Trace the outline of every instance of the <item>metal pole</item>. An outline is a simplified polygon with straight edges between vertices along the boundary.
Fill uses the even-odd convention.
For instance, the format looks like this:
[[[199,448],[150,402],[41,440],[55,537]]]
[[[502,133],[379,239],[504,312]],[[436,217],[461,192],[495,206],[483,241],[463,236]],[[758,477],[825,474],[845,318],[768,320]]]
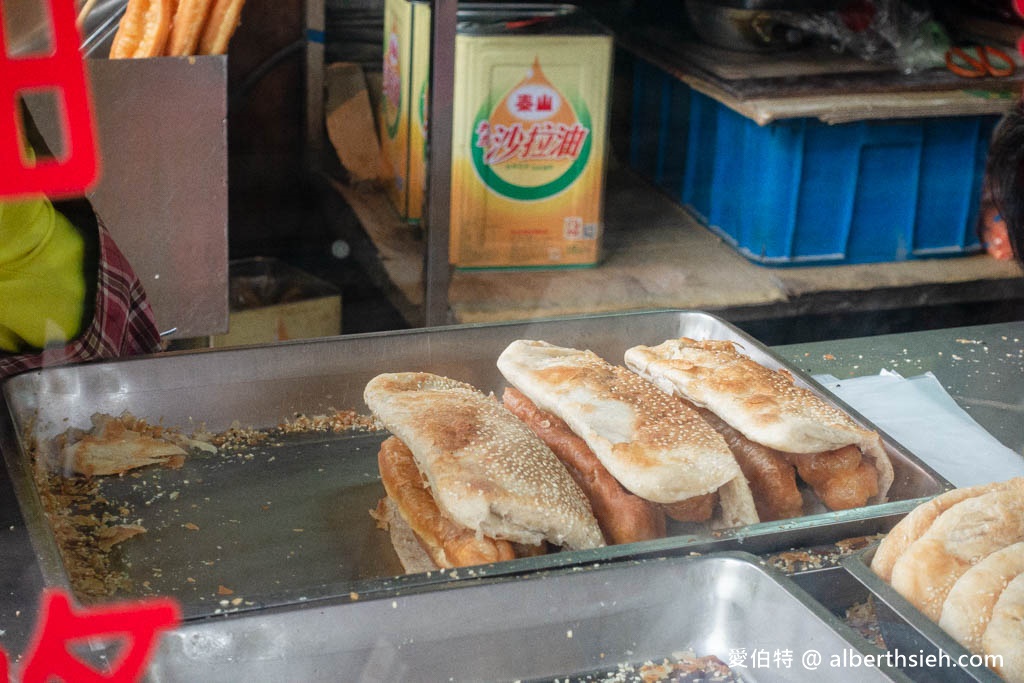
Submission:
[[[305,168],[308,173],[316,173],[322,169],[324,106],[325,33],[325,0],[307,0],[305,10],[306,104],[306,131]]]
[[[451,322],[448,298],[448,293],[451,276],[449,261],[451,158],[454,82],[454,66],[457,17],[457,0],[434,0],[432,13],[431,64],[428,146],[429,151],[426,220],[426,248],[424,270],[424,319],[427,326],[445,325]]]

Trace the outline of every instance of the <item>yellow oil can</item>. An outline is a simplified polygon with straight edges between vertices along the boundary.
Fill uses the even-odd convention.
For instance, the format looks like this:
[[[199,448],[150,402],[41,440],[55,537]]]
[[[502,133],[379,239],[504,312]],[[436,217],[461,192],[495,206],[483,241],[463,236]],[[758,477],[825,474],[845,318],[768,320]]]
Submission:
[[[388,194],[400,217],[414,224],[421,221],[426,181],[426,109],[428,97],[430,50],[431,11],[428,1],[386,0],[384,11],[383,84],[377,119],[382,163],[382,174]]]
[[[451,195],[450,262],[458,268],[576,267],[595,265],[600,257],[612,51],[612,37],[571,5],[471,5],[460,7],[455,53]]]

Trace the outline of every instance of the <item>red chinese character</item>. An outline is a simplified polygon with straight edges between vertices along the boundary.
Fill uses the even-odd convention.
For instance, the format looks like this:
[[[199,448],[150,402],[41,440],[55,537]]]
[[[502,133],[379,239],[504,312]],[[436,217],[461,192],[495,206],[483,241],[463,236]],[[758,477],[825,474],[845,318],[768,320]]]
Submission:
[[[492,133],[491,144],[485,153],[484,161],[489,165],[496,165],[522,155],[524,140],[524,132],[521,124],[516,123],[510,126],[496,125],[492,126]]]
[[[533,110],[534,104],[533,96],[528,93],[519,93],[515,99],[515,108],[517,112],[529,112]]]
[[[558,147],[559,141],[554,125],[549,122],[545,122],[531,127],[529,135],[528,143],[524,149],[523,158],[537,160],[550,159],[552,156],[552,151]]]
[[[561,145],[557,153],[559,157],[577,158],[580,153],[582,147],[589,133],[588,129],[577,123],[572,126],[565,129]]]
[[[551,111],[553,107],[553,99],[550,94],[543,94],[538,96],[536,107],[537,111]]]
[[[485,120],[480,122],[477,127],[475,132],[476,136],[475,146],[486,150],[490,147],[491,141],[491,134],[489,122]]]
[[[41,608],[43,623],[37,627],[34,644],[30,647],[22,674],[22,683],[51,683],[55,680],[67,683],[132,683],[139,680],[154,649],[160,632],[176,627],[181,621],[180,609],[175,601],[165,598],[74,610],[66,594],[55,590],[44,593]],[[108,641],[124,641],[108,672],[100,672],[76,658],[72,653],[72,646],[97,638]]]

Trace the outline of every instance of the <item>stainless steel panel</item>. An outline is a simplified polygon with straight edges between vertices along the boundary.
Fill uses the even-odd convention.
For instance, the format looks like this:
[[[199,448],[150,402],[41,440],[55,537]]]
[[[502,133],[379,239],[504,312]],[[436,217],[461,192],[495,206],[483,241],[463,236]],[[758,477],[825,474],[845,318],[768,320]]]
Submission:
[[[615,672],[618,664],[656,661],[687,649],[729,662],[732,651],[742,649],[752,657],[734,670],[748,681],[846,681],[906,680],[898,672],[828,666],[832,657],[878,653],[787,579],[759,565],[758,558],[740,552],[713,556],[623,563],[535,574],[519,579],[462,583],[445,590],[366,601],[332,601],[290,610],[203,620],[189,624],[165,637],[149,672],[149,681],[237,681],[241,680],[348,681],[507,681],[568,679],[586,673]],[[767,668],[751,667],[754,651],[791,651],[792,665],[772,662]],[[813,650],[821,654],[824,664],[815,671],[802,666],[802,654]]]
[[[228,331],[227,60],[223,55],[196,57],[110,60],[90,59],[85,61],[92,88],[101,162],[101,178],[89,198],[144,285],[161,331],[176,328],[178,337],[199,337]],[[25,97],[36,124],[54,151],[60,148],[60,131],[53,107],[38,97]]]
[[[960,662],[968,663],[971,653],[918,610],[869,568],[877,544],[843,559],[843,567],[866,587],[873,596],[880,629],[889,651],[922,658],[931,656],[936,664],[931,666],[924,664],[917,666],[899,666],[909,677],[917,681],[979,682],[996,683],[1003,680],[987,667],[954,664]]]
[[[499,353],[515,338],[534,338],[593,351],[616,363],[634,343],[654,344],[678,336],[736,340],[757,360],[774,369],[786,365],[756,341],[716,317],[699,312],[669,311],[492,325],[464,326],[329,338],[272,345],[181,353],[38,371],[10,379],[4,386],[15,434],[0,434],[10,446],[3,449],[48,582],[62,584],[66,576],[34,492],[26,446],[30,437],[49,439],[71,426],[87,427],[94,411],[117,415],[124,411],[188,431],[203,422],[210,431],[222,431],[238,420],[243,426],[272,427],[297,412],[314,415],[339,407],[366,413],[361,394],[368,379],[383,371],[425,370],[454,377],[499,394],[506,384],[494,364]],[[375,455],[382,434],[348,434],[337,436],[311,435],[253,449],[251,458],[192,457],[181,470],[158,470],[102,483],[110,499],[127,498],[151,532],[118,547],[138,585],[148,579],[152,591],[176,596],[188,615],[209,614],[218,608],[217,589],[222,583],[244,599],[243,609],[359,592],[364,594],[436,584],[466,573],[439,572],[391,578],[398,570],[386,535],[375,528],[367,512],[380,494]],[[701,525],[674,525],[668,538],[583,552],[564,552],[477,568],[475,574],[493,576],[602,560],[731,549],[764,552],[886,531],[922,500],[949,488],[943,479],[891,440],[884,440],[897,474],[889,503],[840,512],[822,512],[799,518],[713,533]],[[800,372],[791,368],[796,381],[843,407]],[[200,527],[202,534],[181,530],[188,522]],[[156,493],[179,491],[178,501]],[[152,566],[162,569],[160,578],[148,574]]]

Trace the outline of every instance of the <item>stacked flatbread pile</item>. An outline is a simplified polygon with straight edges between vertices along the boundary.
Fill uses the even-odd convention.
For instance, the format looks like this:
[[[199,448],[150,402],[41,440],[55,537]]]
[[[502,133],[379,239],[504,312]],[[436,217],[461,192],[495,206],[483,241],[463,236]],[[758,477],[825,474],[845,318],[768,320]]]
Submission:
[[[872,570],[972,653],[1002,657],[992,668],[1006,680],[1024,682],[1024,477],[1004,482],[952,490],[916,508],[889,533],[877,549],[871,565]]]
[[[407,571],[495,562],[549,552],[549,545],[579,549],[660,539],[670,532],[668,521],[723,529],[884,502],[895,475],[881,436],[809,389],[798,386],[791,374],[759,364],[730,341],[679,338],[652,347],[636,346],[625,351],[625,366],[613,364],[589,350],[558,346],[542,340],[516,339],[497,358],[496,365],[507,383],[501,402],[464,382],[423,372],[384,373],[369,381],[363,396],[373,415],[393,434],[379,452],[380,477],[389,496],[371,513],[390,534]],[[535,522],[557,508],[563,525],[587,529],[587,534],[539,533]],[[497,525],[527,513],[535,518],[514,531]],[[431,556],[427,565],[418,546]]]

